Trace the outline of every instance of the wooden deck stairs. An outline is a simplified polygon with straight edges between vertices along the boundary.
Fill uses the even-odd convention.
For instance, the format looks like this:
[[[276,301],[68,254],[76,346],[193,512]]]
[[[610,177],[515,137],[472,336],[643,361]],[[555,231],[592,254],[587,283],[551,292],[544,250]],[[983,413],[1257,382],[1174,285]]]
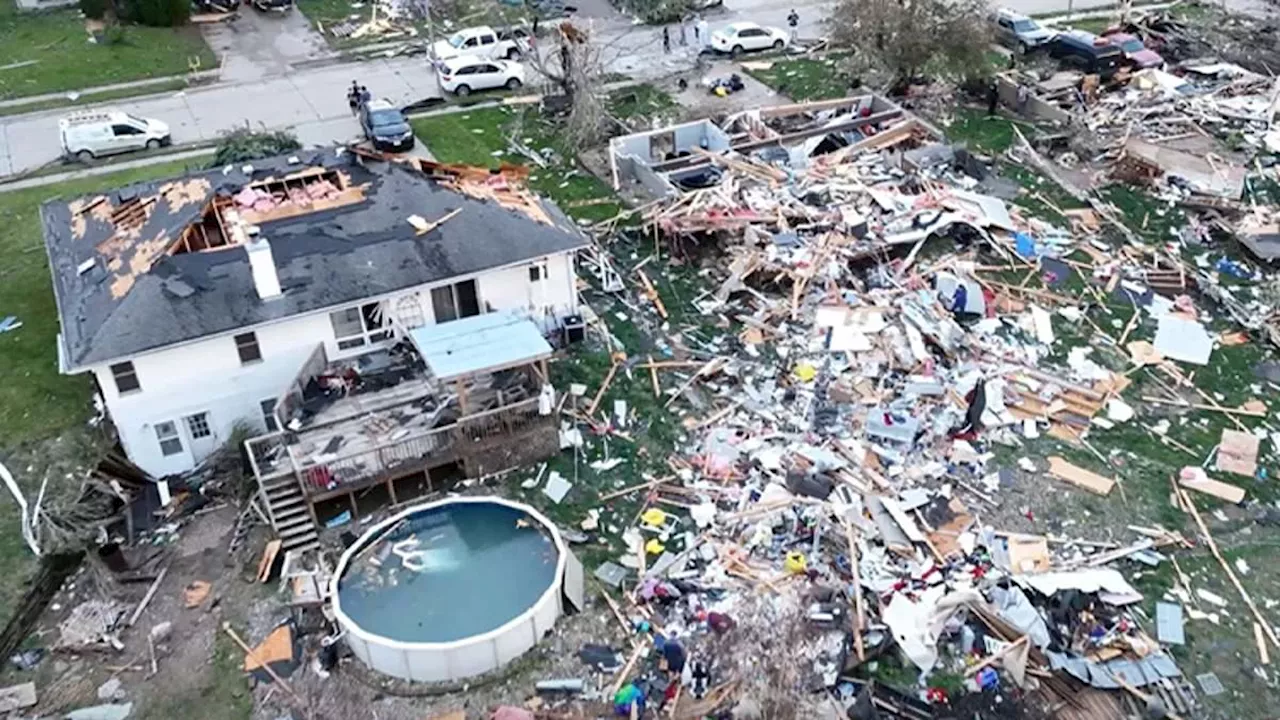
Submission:
[[[262,488],[268,507],[270,516],[275,532],[283,542],[283,550],[307,550],[319,547],[318,530],[316,523],[296,477],[291,474],[264,482]]]

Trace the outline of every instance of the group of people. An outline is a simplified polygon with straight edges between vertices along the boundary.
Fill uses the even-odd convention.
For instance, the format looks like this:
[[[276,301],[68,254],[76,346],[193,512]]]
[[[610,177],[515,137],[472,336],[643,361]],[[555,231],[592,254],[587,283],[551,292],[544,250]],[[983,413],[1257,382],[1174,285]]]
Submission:
[[[347,95],[348,104],[352,114],[356,114],[360,107],[371,100],[371,94],[366,87],[353,80],[348,90]]]

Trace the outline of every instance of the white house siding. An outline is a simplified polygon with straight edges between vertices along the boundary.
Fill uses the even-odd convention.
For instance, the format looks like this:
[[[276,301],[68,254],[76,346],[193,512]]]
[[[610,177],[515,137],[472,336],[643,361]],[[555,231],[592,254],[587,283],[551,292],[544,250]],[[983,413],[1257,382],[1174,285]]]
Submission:
[[[223,444],[237,420],[244,419],[264,431],[260,402],[281,394],[319,342],[324,342],[329,360],[369,352],[370,346],[344,351],[338,350],[327,310],[274,323],[236,330],[220,336],[153,351],[131,358],[142,390],[119,395],[108,363],[92,367],[127,455],[139,466],[156,477],[190,470],[203,458],[204,453]],[[528,264],[494,271],[476,277],[481,308],[525,311],[548,331],[564,316],[577,312],[572,256],[568,254],[546,258],[547,279],[531,284]],[[376,300],[386,300],[395,318],[411,315],[415,295],[421,312],[419,321],[429,324],[435,322],[430,301],[430,288],[447,283],[437,283]],[[233,336],[254,330],[263,360],[242,366]],[[157,423],[175,422],[182,445],[181,452],[164,456],[156,432]],[[194,443],[186,418],[207,411],[212,437]]]

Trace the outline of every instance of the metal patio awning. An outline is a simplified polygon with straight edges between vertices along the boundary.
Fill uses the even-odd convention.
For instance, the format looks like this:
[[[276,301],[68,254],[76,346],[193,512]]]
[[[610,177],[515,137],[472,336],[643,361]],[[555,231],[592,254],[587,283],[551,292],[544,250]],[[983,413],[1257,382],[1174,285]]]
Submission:
[[[511,312],[496,312],[410,330],[407,334],[434,376],[441,381],[448,381],[482,372],[493,372],[536,362],[551,357],[552,349],[535,323],[526,318]]]

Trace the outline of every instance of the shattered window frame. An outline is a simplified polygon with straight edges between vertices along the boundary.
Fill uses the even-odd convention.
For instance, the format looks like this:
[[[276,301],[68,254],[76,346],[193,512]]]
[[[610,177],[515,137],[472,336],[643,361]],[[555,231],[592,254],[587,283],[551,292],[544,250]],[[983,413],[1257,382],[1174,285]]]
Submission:
[[[382,302],[373,302],[349,307],[330,313],[330,319],[338,349],[343,350],[351,350],[393,339],[394,335],[389,316],[382,307]]]
[[[264,426],[268,432],[278,432],[280,428],[275,415],[275,411],[277,403],[277,398],[269,398],[258,402]]]

